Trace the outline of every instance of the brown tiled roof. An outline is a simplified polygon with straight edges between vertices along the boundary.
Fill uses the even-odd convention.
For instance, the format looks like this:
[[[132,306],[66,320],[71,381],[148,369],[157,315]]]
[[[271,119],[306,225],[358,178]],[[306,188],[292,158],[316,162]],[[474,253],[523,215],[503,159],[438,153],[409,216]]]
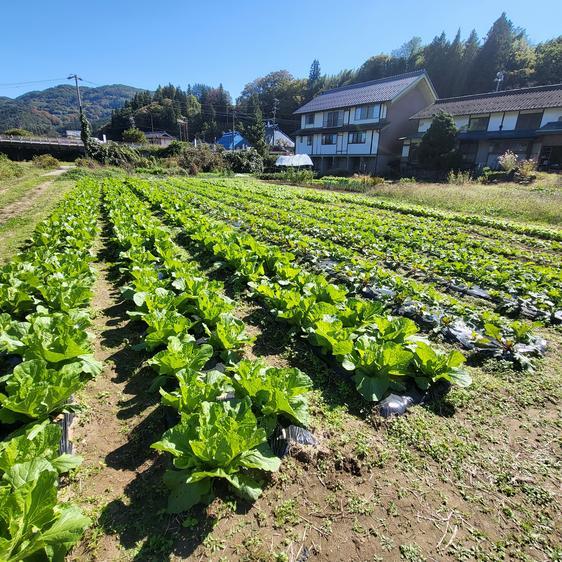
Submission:
[[[412,119],[428,118],[441,111],[455,115],[467,115],[484,114],[495,112],[540,109],[552,107],[562,107],[562,84],[542,86],[487,93],[441,99],[412,116]]]
[[[317,96],[294,112],[296,114],[307,113],[380,102],[392,100],[406,88],[415,82],[421,75],[426,75],[425,70],[420,70],[403,74],[337,88],[326,91]]]

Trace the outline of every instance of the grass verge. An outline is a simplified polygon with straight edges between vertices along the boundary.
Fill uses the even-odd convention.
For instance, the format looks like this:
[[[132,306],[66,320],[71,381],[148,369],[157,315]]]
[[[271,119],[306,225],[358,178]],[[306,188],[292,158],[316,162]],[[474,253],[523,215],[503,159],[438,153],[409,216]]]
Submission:
[[[477,214],[493,217],[506,218],[523,222],[535,222],[562,227],[562,176],[543,174],[532,185],[521,185],[512,183],[490,184],[471,183],[462,185],[427,183],[402,184],[398,183],[380,185],[369,191],[369,195],[392,201],[398,201],[406,203],[425,205],[445,210]]]
[[[0,248],[0,263],[3,263],[16,253],[17,248],[29,237],[37,224],[42,220],[47,217],[56,205],[63,197],[76,183],[70,180],[62,180],[56,182],[56,188],[47,189],[39,196],[34,201],[25,213],[15,216],[0,225],[0,238],[2,241]],[[28,189],[47,179],[40,176],[35,179],[35,184],[29,186]],[[32,177],[27,180],[31,181]]]

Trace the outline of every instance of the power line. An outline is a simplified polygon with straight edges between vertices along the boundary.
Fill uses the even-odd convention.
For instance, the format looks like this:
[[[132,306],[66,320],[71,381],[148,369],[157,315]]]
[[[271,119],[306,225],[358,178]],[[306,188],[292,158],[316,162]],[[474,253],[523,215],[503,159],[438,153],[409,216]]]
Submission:
[[[29,81],[9,83],[0,83],[1,88],[2,87],[16,87],[28,85],[33,84],[37,84],[51,82],[62,81],[66,79],[66,77],[60,77],[62,78],[58,78],[39,80]]]

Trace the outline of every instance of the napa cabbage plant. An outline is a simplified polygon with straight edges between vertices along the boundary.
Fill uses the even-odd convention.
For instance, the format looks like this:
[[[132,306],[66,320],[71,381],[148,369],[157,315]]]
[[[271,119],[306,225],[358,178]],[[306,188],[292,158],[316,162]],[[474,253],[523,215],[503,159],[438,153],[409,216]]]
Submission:
[[[159,375],[153,383],[153,387],[159,387],[163,385],[168,378],[173,378],[179,371],[184,370],[191,372],[199,372],[214,354],[212,345],[206,344],[198,345],[190,334],[185,334],[180,337],[173,336],[168,339],[167,348],[159,352],[150,359],[148,363],[155,368]]]
[[[0,421],[9,424],[25,418],[40,419],[45,417],[53,412],[60,411],[68,401],[71,395],[79,389],[85,382],[83,374],[83,364],[79,361],[68,363],[56,369],[52,368],[43,359],[31,359],[23,362],[15,366],[12,373],[6,375],[0,379],[4,384],[4,391],[0,393]]]
[[[273,431],[280,417],[291,423],[295,423],[305,427],[308,425],[308,404],[307,395],[312,387],[312,382],[310,378],[297,368],[284,368],[268,367],[262,359],[252,361],[244,359],[230,369],[233,376],[233,385],[238,398],[250,397],[254,412],[259,420],[260,425],[265,428],[268,434]]]
[[[362,335],[356,341],[352,352],[345,356],[342,366],[346,369],[354,371],[353,379],[360,394],[368,401],[380,401],[390,389],[404,390],[405,386],[404,378],[409,374],[409,366],[414,354],[401,344],[390,341],[381,341],[372,336]]]
[[[256,500],[262,492],[262,473],[278,471],[281,460],[273,454],[267,443],[265,430],[259,427],[252,411],[250,398],[236,403],[224,402],[203,402],[199,411],[192,414],[183,415],[180,423],[164,433],[161,440],[153,444],[152,448],[172,454],[174,469],[167,471],[164,477],[165,484],[170,490],[167,510],[171,513],[178,513],[184,511],[201,502],[208,502],[213,496],[213,485],[216,480],[225,480],[235,493],[245,499]]]

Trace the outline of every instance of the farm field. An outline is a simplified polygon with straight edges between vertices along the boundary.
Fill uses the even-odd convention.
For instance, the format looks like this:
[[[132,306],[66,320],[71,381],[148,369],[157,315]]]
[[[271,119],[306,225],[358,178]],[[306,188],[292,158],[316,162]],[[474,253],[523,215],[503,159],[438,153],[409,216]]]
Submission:
[[[509,183],[489,184],[481,184],[476,181],[469,184],[460,185],[437,183],[398,183],[380,185],[370,190],[370,194],[379,199],[428,206],[441,209],[469,213],[473,213],[523,222],[538,222],[560,227],[562,223],[562,217],[559,210],[562,204],[562,175],[539,173],[536,181],[529,185]]]
[[[562,232],[550,218],[536,222],[460,213],[456,207],[413,205],[409,199],[370,197],[270,184],[247,177],[178,178],[98,177],[94,174],[75,183],[63,178],[62,202],[43,216],[24,251],[6,250],[0,276],[0,427],[4,441],[0,442],[0,510],[8,514],[8,524],[0,528],[0,559],[16,560],[42,552],[72,560],[242,560],[254,561],[358,560],[562,560],[560,449],[562,348]],[[382,417],[379,402],[392,392],[419,400],[402,416]],[[294,425],[310,429],[315,445],[293,444],[285,455],[282,429]],[[69,434],[77,456],[58,451],[59,421],[71,415],[76,415]],[[35,520],[30,516],[38,504],[44,507]]]

